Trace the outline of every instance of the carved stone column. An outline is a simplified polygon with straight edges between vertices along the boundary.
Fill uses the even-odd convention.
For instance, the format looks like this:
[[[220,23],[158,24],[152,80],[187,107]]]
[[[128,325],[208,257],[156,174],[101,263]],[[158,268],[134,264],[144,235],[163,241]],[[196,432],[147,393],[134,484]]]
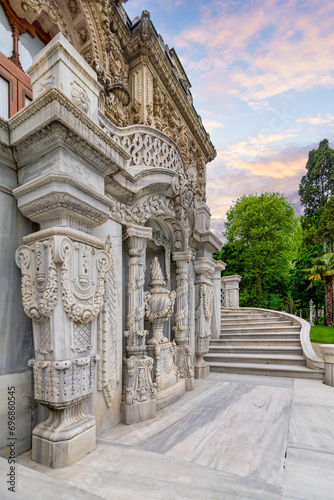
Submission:
[[[215,269],[214,273],[211,278],[212,280],[214,293],[213,304],[213,311],[211,321],[211,339],[219,339],[221,331],[221,286],[222,280],[221,275],[221,271],[225,269],[225,264],[221,261],[216,261],[214,264]]]
[[[195,352],[196,356],[195,369],[195,378],[204,378],[208,376],[210,371],[209,364],[202,359],[209,349],[210,333],[210,323],[213,307],[213,286],[210,277],[214,270],[214,263],[208,259],[204,257],[195,260],[194,265],[196,276],[195,286],[196,290],[195,329]]]
[[[104,297],[104,277],[110,266],[110,258],[107,252],[102,249],[103,244],[101,240],[68,228],[52,228],[34,233],[24,238],[26,245],[19,247],[16,253],[16,261],[22,272],[22,301],[25,312],[32,319],[35,349],[35,358],[29,362],[34,372],[34,398],[49,409],[49,417],[34,428],[32,442],[32,459],[41,463],[56,468],[71,464],[79,458],[94,449],[96,445],[96,429],[94,416],[83,414],[81,407],[82,403],[93,391],[95,385],[97,354],[97,317],[102,308]]]
[[[122,418],[124,423],[129,424],[156,417],[156,389],[152,381],[152,375],[153,359],[146,355],[145,339],[148,333],[144,328],[145,305],[144,294],[146,250],[147,240],[152,237],[152,229],[130,224],[125,229],[125,239],[128,243],[129,262],[128,300],[127,329],[124,334],[127,340],[126,352],[123,365],[123,389]]]
[[[152,330],[153,336],[148,342],[147,351],[153,360],[153,377],[158,391],[157,398],[161,396],[161,392],[175,385],[178,381],[179,373],[174,363],[175,349],[175,343],[169,341],[163,334],[163,326],[173,312],[176,295],[174,291],[170,292],[167,288],[165,278],[163,274],[157,257],[154,257],[150,266],[149,273],[151,280],[149,284],[150,291],[146,293],[146,318],[152,325]]]
[[[176,280],[177,284],[176,289],[176,304],[175,325],[173,328],[175,336],[176,348],[176,365],[179,371],[181,378],[185,378],[186,388],[189,391],[194,389],[194,373],[192,361],[191,351],[189,343],[189,332],[188,309],[188,271],[187,266],[191,259],[192,253],[190,252],[174,252],[172,256],[173,259],[176,264]]]
[[[232,275],[230,276],[225,276],[222,278],[222,282],[224,289],[224,295],[225,307],[230,308],[239,308],[239,284],[241,280],[241,276],[237,275]]]
[[[34,372],[34,392],[36,400],[49,409],[49,416],[33,430],[32,459],[54,468],[71,464],[96,447],[95,417],[83,414],[82,404],[96,388],[96,363],[99,359],[97,325],[104,299],[105,277],[112,262],[102,240],[91,235],[93,229],[105,223],[110,215],[105,192],[105,178],[124,166],[129,155],[100,129],[98,104],[101,87],[93,70],[60,33],[35,58],[31,70],[34,98],[31,104],[22,110],[10,124],[11,143],[17,166],[18,187],[12,190],[22,214],[40,226],[41,230],[24,238],[24,245],[17,250],[16,260],[22,272],[22,298],[25,312],[32,320],[36,355],[30,363]]]

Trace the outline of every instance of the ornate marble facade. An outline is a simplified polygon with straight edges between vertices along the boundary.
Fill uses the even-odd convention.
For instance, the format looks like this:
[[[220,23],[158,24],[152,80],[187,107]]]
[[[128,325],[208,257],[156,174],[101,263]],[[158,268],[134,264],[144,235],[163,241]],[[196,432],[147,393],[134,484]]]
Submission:
[[[155,30],[146,11],[133,22],[129,20],[120,1],[54,0],[47,1],[11,0],[10,4],[15,13],[32,24],[37,21],[52,39],[35,58],[29,70],[33,88],[33,101],[7,121],[0,119],[1,175],[7,198],[2,201],[2,215],[10,205],[11,217],[20,219],[20,238],[7,230],[12,251],[1,257],[14,276],[7,284],[11,298],[19,294],[18,270],[13,267],[16,245],[16,263],[21,273],[22,306],[18,304],[20,331],[24,330],[25,345],[20,370],[30,377],[30,370],[21,369],[34,348],[29,365],[33,371],[34,401],[40,405],[40,412],[33,410],[32,453],[35,460],[52,467],[59,467],[72,463],[95,447],[96,433],[121,421],[128,424],[156,417],[159,409],[172,403],[194,387],[194,378],[208,376],[208,365],[203,361],[211,334],[220,322],[220,268],[212,259],[212,253],[222,245],[210,230],[210,212],[206,204],[206,163],[214,158],[215,150],[193,106],[189,81],[174,50],[169,49]],[[6,384],[18,367],[5,365]],[[29,448],[31,430],[25,425],[25,448]],[[6,349],[10,352],[16,347],[7,340]],[[9,337],[10,323],[4,334]]]

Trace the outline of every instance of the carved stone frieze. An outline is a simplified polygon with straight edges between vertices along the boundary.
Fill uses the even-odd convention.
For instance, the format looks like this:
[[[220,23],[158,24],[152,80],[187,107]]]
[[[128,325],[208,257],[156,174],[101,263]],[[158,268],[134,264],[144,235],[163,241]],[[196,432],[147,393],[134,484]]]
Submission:
[[[34,101],[32,105],[28,107],[11,120],[11,130],[15,131],[16,128],[22,125],[28,119],[49,107],[55,108],[55,102],[58,102],[65,113],[67,122],[78,119],[79,121],[75,129],[71,128],[63,123],[62,116],[58,116],[55,112],[53,121],[28,137],[15,146],[14,151],[15,158],[19,165],[27,155],[34,155],[41,149],[47,147],[50,143],[54,144],[56,140],[61,140],[73,148],[80,155],[90,162],[94,168],[98,168],[107,174],[114,171],[115,167],[111,168],[113,158],[115,157],[115,153],[123,158],[128,159],[128,154],[109,136],[98,126],[83,113],[81,109],[76,106],[56,88],[50,88],[48,91]],[[101,141],[98,149],[96,146],[96,140]],[[82,130],[82,135],[78,134],[78,130]]]
[[[37,401],[51,407],[60,408],[69,403],[84,397],[92,393],[94,385],[94,367],[97,360],[96,355],[78,358],[58,361],[40,360],[33,359],[29,361],[29,365],[33,367],[34,377],[34,396]]]
[[[112,136],[113,140],[123,148],[130,156],[129,160],[127,162],[127,167],[142,165],[148,167],[164,168],[172,170],[178,173],[183,171],[183,167],[181,158],[175,146],[163,139],[163,136],[158,136],[152,133],[143,132],[139,131],[131,134],[128,130],[127,135],[117,134]]]
[[[71,219],[76,225],[81,224],[85,228],[90,229],[91,227],[98,226],[104,223],[108,220],[107,214],[97,209],[89,203],[86,202],[68,193],[51,193],[28,203],[24,205],[20,205],[20,211],[28,218],[43,225],[44,221],[55,220],[60,219],[63,213],[71,212]],[[19,194],[19,187],[15,192]]]
[[[172,217],[176,216],[174,208],[173,201],[163,196],[156,195],[152,195],[143,202],[133,207],[129,207],[122,203],[115,200],[110,199],[110,212],[111,218],[123,223],[143,224],[153,215],[163,215]]]

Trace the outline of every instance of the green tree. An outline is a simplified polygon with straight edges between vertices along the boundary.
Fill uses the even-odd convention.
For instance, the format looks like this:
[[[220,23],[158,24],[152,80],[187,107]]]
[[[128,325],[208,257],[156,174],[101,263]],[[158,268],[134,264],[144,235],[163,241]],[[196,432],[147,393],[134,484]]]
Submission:
[[[317,234],[320,239],[326,241],[328,245],[330,253],[334,251],[334,197],[331,197],[324,207],[323,209],[317,225]]]
[[[290,281],[290,295],[296,308],[308,309],[310,300],[312,300],[316,309],[315,322],[318,323],[318,309],[324,307],[324,301],[325,287],[323,281],[316,281],[311,288],[305,268],[312,268],[312,262],[315,258],[320,256],[322,251],[322,247],[320,244],[309,247],[303,242],[299,255],[294,261],[290,270],[289,283]]]
[[[316,258],[312,261],[312,268],[308,270],[309,272],[309,280],[316,281],[324,279],[325,281],[325,326],[332,326],[333,322],[333,286],[334,264],[334,253],[327,253]]]
[[[334,194],[334,150],[329,147],[328,139],[324,139],[319,143],[319,147],[309,152],[308,160],[306,165],[307,173],[302,177],[299,189],[300,200],[305,209],[304,213],[307,218],[314,216],[319,218],[325,205]]]
[[[280,308],[283,308],[286,280],[290,264],[295,256],[301,237],[300,224],[292,206],[283,195],[276,193],[263,193],[259,195],[245,195],[232,206],[227,213],[227,221],[225,225],[225,236],[227,241],[218,256],[227,264],[225,274],[233,274],[237,273],[242,275],[240,301],[241,305],[270,307],[270,303],[277,304],[280,292],[282,294],[279,300]]]

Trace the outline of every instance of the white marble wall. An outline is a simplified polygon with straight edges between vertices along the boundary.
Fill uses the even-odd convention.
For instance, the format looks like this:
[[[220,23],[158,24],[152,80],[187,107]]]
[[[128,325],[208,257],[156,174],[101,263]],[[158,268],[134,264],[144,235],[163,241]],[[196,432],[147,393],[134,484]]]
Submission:
[[[31,447],[32,406],[32,389],[31,372],[27,365],[33,351],[33,342],[31,320],[24,314],[21,297],[21,280],[20,271],[15,264],[15,250],[21,242],[24,235],[32,232],[32,223],[18,212],[16,201],[10,191],[17,186],[17,175],[14,163],[10,161],[8,150],[4,149],[0,161],[0,260],[1,264],[0,273],[0,316],[1,320],[0,335],[0,449],[0,456],[5,456],[8,433],[7,424],[7,386],[14,386],[16,391],[17,413],[17,450],[21,453]],[[0,139],[6,140],[2,133]]]

